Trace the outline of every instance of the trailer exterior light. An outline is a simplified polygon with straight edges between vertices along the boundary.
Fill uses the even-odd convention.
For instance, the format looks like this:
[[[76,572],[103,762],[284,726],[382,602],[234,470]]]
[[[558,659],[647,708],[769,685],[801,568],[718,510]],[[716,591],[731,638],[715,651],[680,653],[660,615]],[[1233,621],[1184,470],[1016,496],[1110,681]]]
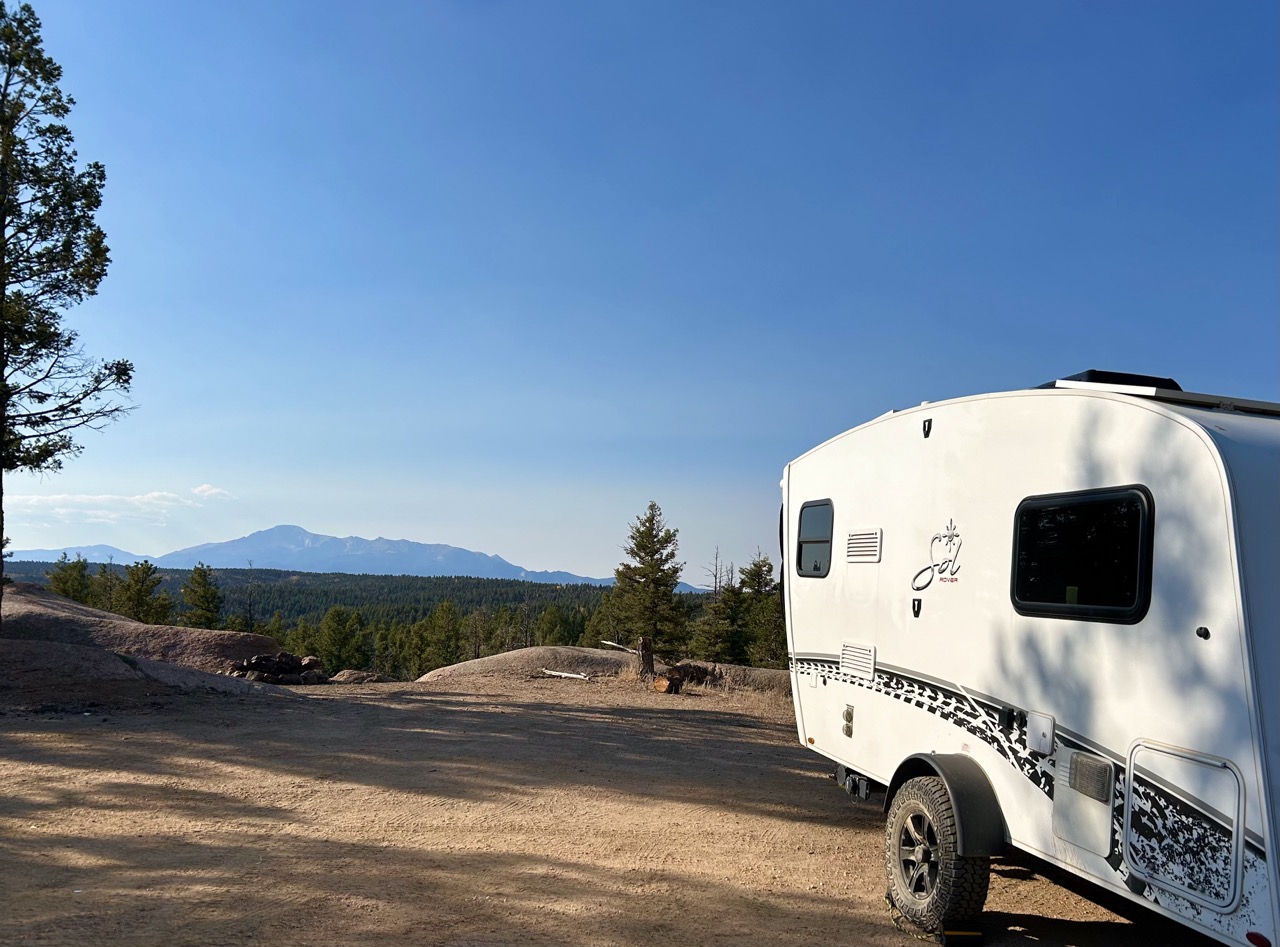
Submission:
[[[1264,935],[1255,931],[1251,931],[1246,934],[1246,940],[1255,947],[1272,947],[1270,940]]]

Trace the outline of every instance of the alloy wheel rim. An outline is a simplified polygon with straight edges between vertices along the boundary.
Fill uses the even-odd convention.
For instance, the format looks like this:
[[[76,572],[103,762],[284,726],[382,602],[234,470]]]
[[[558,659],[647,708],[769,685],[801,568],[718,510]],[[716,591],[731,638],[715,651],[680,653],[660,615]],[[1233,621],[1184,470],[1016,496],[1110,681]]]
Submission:
[[[939,847],[936,830],[928,816],[922,809],[916,809],[907,814],[899,832],[898,845],[899,851],[898,866],[901,879],[906,890],[912,897],[923,901],[931,897],[937,885],[939,863],[937,857]]]

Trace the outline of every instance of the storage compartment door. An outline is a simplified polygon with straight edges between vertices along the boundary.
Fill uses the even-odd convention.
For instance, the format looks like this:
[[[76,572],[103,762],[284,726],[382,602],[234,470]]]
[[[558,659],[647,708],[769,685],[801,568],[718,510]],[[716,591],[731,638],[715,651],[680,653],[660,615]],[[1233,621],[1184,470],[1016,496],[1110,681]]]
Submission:
[[[1195,903],[1225,914],[1234,910],[1240,900],[1243,856],[1243,782],[1240,772],[1230,760],[1140,739],[1131,747],[1128,760],[1124,829],[1124,856],[1131,872],[1141,880],[1184,896]]]

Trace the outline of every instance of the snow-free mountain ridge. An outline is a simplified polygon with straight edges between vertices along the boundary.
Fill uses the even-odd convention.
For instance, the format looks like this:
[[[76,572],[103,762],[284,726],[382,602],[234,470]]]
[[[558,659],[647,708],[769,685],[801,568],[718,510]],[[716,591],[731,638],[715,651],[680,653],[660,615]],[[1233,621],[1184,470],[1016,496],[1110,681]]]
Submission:
[[[598,579],[557,571],[528,571],[499,557],[443,544],[426,544],[405,540],[342,538],[311,533],[297,526],[281,525],[230,541],[202,544],[155,557],[143,556],[103,545],[14,551],[13,559],[24,561],[55,561],[64,553],[73,558],[78,555],[92,562],[131,563],[145,558],[164,568],[191,568],[199,562],[218,568],[253,568],[329,573],[500,578],[559,584],[611,584],[613,579]]]

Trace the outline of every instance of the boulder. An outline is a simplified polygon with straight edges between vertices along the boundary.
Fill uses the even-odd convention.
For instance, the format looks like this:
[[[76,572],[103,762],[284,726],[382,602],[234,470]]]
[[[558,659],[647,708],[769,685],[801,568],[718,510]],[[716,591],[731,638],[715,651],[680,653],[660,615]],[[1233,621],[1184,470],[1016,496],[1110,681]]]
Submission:
[[[320,660],[316,656],[301,657],[284,651],[271,654],[259,654],[245,660],[234,662],[228,672],[231,676],[248,677],[252,680],[268,683],[281,683],[294,685],[324,682],[314,680],[316,673],[326,680]],[[312,672],[312,680],[306,680],[304,672]]]
[[[335,684],[391,683],[394,679],[369,671],[360,671],[348,669],[341,671],[329,678],[329,682]]]

